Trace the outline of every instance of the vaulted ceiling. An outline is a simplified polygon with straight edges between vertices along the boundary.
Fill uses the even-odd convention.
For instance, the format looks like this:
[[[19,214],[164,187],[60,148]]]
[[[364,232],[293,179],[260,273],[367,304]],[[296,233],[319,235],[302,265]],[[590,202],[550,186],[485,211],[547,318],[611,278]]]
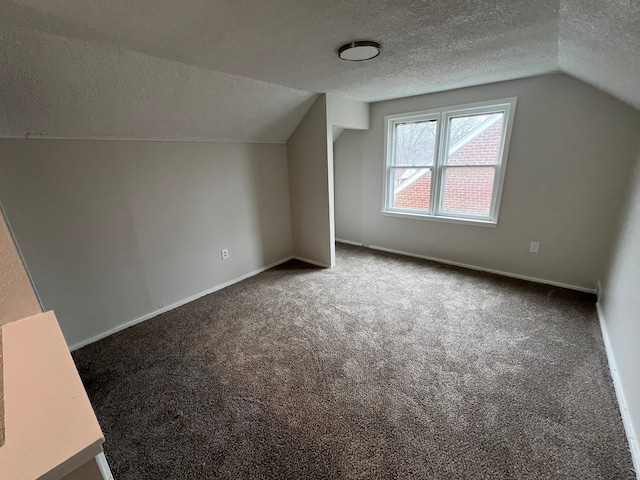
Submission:
[[[629,0],[461,0],[374,0],[235,0],[0,0],[0,60],[5,66],[0,73],[0,134],[9,135],[37,134],[82,137],[193,138],[284,142],[320,91],[365,101],[376,101],[534,75],[561,70],[588,82],[640,109],[640,2]],[[369,62],[343,62],[335,54],[340,44],[359,39],[373,39],[383,44],[383,54]]]

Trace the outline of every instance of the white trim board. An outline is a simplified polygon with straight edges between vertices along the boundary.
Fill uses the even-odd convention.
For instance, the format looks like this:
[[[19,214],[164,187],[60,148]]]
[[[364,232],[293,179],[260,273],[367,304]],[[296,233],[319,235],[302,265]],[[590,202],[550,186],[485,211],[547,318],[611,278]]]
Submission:
[[[636,476],[640,480],[640,446],[630,416],[622,383],[619,375],[618,370],[603,314],[601,306],[598,301],[596,304],[597,313],[604,344],[610,372],[612,378],[618,404],[628,442]]]
[[[114,478],[111,471],[105,456],[103,452],[95,457],[95,460],[102,476],[103,480],[114,480]]]
[[[491,269],[438,258],[425,256],[371,245],[364,247],[376,250],[432,261],[445,264],[504,276],[553,286],[594,294],[596,293],[596,289],[591,289],[538,278]]]
[[[295,257],[287,257],[264,267],[255,270],[236,278],[174,303],[137,318],[124,323],[116,327],[110,329],[90,338],[69,346],[70,352],[87,345],[120,331],[171,310],[191,302],[203,296],[210,294],[275,267],[294,258]]]
[[[335,238],[335,240],[336,242],[350,245],[361,247],[363,247],[363,244],[361,243],[348,240]]]

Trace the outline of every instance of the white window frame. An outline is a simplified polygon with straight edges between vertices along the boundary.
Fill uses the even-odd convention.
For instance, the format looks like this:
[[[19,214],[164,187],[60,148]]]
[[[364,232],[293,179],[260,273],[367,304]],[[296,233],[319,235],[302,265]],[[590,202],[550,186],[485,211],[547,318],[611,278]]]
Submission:
[[[516,107],[517,97],[501,99],[488,101],[385,116],[385,148],[383,204],[381,213],[384,215],[452,223],[471,224],[481,226],[497,227],[512,130]],[[502,112],[504,115],[501,142],[502,147],[498,155],[497,164],[482,166],[495,168],[494,182],[490,210],[488,215],[462,214],[442,211],[442,187],[443,173],[446,168],[455,168],[446,164],[448,149],[448,126],[451,119],[460,116],[477,115]],[[437,120],[436,141],[433,165],[412,165],[411,168],[431,169],[431,194],[429,211],[418,211],[412,209],[393,207],[393,190],[392,171],[397,168],[403,168],[394,165],[396,125],[400,124],[432,120]]]

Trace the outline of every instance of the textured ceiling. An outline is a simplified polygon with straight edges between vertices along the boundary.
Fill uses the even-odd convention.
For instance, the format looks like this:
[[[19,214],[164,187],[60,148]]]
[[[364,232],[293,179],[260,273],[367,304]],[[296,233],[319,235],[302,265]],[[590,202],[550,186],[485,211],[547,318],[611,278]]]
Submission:
[[[615,96],[640,109],[640,0],[562,0],[561,4],[560,17],[559,52],[559,65],[562,70]]]
[[[103,42],[163,58],[312,92],[328,92],[364,101],[373,101],[553,71],[558,68],[558,1],[506,0],[481,1],[419,0],[248,0],[238,1],[214,0],[19,0],[9,3],[12,20],[39,30],[70,37]],[[383,45],[384,53],[373,62],[350,63],[339,60],[336,49],[346,42],[362,38],[376,40]]]
[[[1,18],[8,33],[2,36],[0,55],[22,74],[5,73],[20,94],[36,93],[44,104],[57,87],[46,84],[48,78],[70,86],[66,97],[79,97],[86,104],[100,100],[114,117],[108,129],[103,118],[86,118],[96,136],[109,135],[117,128],[118,136],[226,138],[280,141],[288,136],[316,93],[325,92],[365,101],[375,101],[529,76],[562,69],[640,108],[640,17],[636,0],[461,0],[324,0],[237,0],[19,0],[0,0]],[[383,54],[370,62],[352,63],[339,60],[335,52],[341,44],[358,39],[374,39],[383,45]],[[59,107],[81,114],[84,105],[67,105],[61,99],[32,113],[53,115]],[[16,123],[17,110],[4,121],[17,131],[29,130],[31,111]],[[225,131],[219,120],[221,111],[231,118]],[[173,112],[185,119],[182,124],[171,118]],[[121,107],[127,111],[125,124],[121,124]],[[159,115],[144,123],[156,109]],[[69,129],[77,133],[79,125],[69,125]],[[262,112],[251,113],[254,103]],[[45,122],[41,131],[50,133]],[[38,92],[41,86],[53,91]]]
[[[263,142],[285,142],[315,99],[315,95],[286,87],[195,67],[123,49],[116,49],[25,29],[10,29],[0,21],[0,136],[53,136],[77,138],[132,138],[221,140]]]

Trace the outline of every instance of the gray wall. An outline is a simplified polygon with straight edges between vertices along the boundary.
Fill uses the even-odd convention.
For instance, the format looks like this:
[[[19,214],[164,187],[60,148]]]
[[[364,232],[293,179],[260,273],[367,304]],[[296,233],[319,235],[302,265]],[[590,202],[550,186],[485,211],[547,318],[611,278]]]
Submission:
[[[638,437],[640,433],[640,348],[639,344],[640,332],[640,151],[634,173],[632,177],[627,205],[623,215],[622,228],[615,248],[609,273],[602,285],[603,289],[600,300],[602,322],[609,340],[610,360],[616,367],[620,387],[626,401],[626,417],[629,436],[634,439],[632,450],[635,454],[636,469],[640,468],[640,451]]]
[[[291,256],[292,244],[285,145],[227,143],[63,140],[16,140],[0,139],[0,199],[17,238],[45,308],[55,310],[68,343],[72,346],[171,305]],[[230,258],[222,262],[220,254],[222,248],[229,248]]]
[[[370,104],[365,102],[345,98],[329,94],[326,95],[328,121],[330,125],[344,129],[369,130],[370,122]]]
[[[619,101],[566,75],[556,74],[371,104],[371,129],[363,132],[345,131],[334,145],[336,194],[336,238],[362,243],[593,290],[606,271],[609,250],[617,227],[616,218],[622,204],[625,185],[635,159],[640,123],[640,113]],[[382,216],[384,115],[501,98],[517,95],[518,99],[498,227],[491,228]],[[541,241],[540,254],[528,253],[530,241]]]
[[[287,154],[292,225],[295,256],[299,258],[321,266],[332,267],[335,261],[333,222],[333,171],[331,151],[332,136],[328,124],[326,95],[321,95],[308,112],[289,139],[287,145]]]
[[[287,151],[294,251],[296,257],[320,266],[331,267],[335,265],[335,244],[333,142],[335,134],[339,135],[342,129],[369,129],[369,104],[332,95],[321,95],[298,126],[287,142]]]

